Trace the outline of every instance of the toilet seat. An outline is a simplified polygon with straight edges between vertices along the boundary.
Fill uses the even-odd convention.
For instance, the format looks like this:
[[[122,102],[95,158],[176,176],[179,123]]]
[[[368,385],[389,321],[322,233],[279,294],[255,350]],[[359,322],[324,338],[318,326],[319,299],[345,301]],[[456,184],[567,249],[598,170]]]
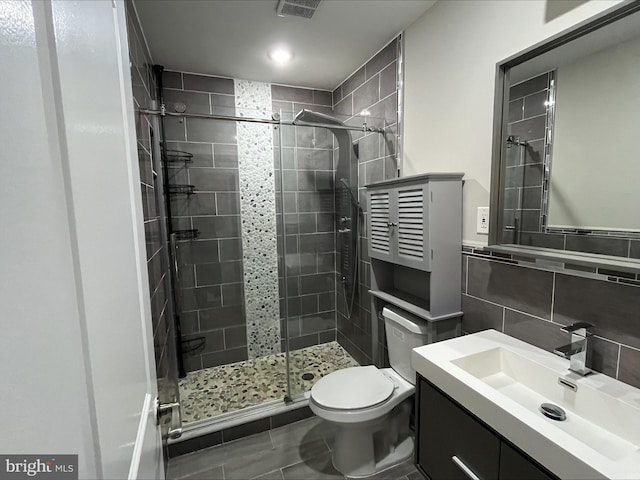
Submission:
[[[352,367],[334,372],[319,380],[312,388],[311,397],[316,404],[322,408],[334,410],[355,410],[369,408],[385,402],[393,393],[395,386],[394,382],[374,366],[366,366],[362,367]]]

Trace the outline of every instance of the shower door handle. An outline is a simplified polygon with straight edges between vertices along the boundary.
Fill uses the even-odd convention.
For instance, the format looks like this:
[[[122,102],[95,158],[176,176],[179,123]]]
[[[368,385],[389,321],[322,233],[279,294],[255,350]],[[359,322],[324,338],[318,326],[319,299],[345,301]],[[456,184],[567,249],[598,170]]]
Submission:
[[[157,425],[161,425],[162,417],[169,414],[171,415],[169,425],[167,432],[167,437],[174,439],[180,438],[182,434],[181,413],[179,402],[164,403],[160,403],[159,398],[156,396],[156,417]]]

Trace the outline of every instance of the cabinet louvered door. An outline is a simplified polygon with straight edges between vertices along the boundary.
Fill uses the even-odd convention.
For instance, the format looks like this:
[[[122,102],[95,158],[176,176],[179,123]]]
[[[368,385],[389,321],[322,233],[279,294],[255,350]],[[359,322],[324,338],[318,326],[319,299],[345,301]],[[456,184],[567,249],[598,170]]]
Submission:
[[[429,270],[431,257],[428,242],[428,202],[429,190],[421,185],[397,189],[397,224],[396,228],[397,244],[397,263],[406,266],[422,270]]]
[[[376,258],[387,261],[394,261],[394,250],[392,244],[392,229],[391,225],[392,197],[390,190],[370,191],[369,202],[369,253],[370,257]]]

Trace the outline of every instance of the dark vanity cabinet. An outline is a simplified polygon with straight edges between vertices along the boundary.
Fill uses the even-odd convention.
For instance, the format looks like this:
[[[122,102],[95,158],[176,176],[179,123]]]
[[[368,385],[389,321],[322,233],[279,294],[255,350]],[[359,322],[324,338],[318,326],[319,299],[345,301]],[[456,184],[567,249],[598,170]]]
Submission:
[[[548,480],[556,477],[537,466],[534,462],[514,447],[503,441],[501,444],[499,479],[507,479]]]
[[[538,465],[454,401],[423,378],[419,376],[417,399],[417,409],[416,462],[420,470],[431,480],[489,480],[493,479],[548,480],[556,478]]]

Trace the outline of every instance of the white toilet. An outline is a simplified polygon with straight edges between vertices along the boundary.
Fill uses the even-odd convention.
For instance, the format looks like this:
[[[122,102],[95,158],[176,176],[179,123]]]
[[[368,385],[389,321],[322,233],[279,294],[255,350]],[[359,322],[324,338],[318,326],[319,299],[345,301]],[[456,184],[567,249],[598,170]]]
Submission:
[[[334,372],[321,379],[312,387],[310,397],[310,408],[319,417],[332,424],[335,429],[335,443],[333,451],[333,463],[335,468],[345,475],[358,477],[371,475],[391,467],[410,457],[413,452],[413,441],[409,429],[409,418],[411,413],[415,388],[415,370],[411,368],[411,350],[427,342],[428,325],[426,321],[394,307],[384,307],[383,312],[391,368],[379,369],[374,366],[353,367]]]

